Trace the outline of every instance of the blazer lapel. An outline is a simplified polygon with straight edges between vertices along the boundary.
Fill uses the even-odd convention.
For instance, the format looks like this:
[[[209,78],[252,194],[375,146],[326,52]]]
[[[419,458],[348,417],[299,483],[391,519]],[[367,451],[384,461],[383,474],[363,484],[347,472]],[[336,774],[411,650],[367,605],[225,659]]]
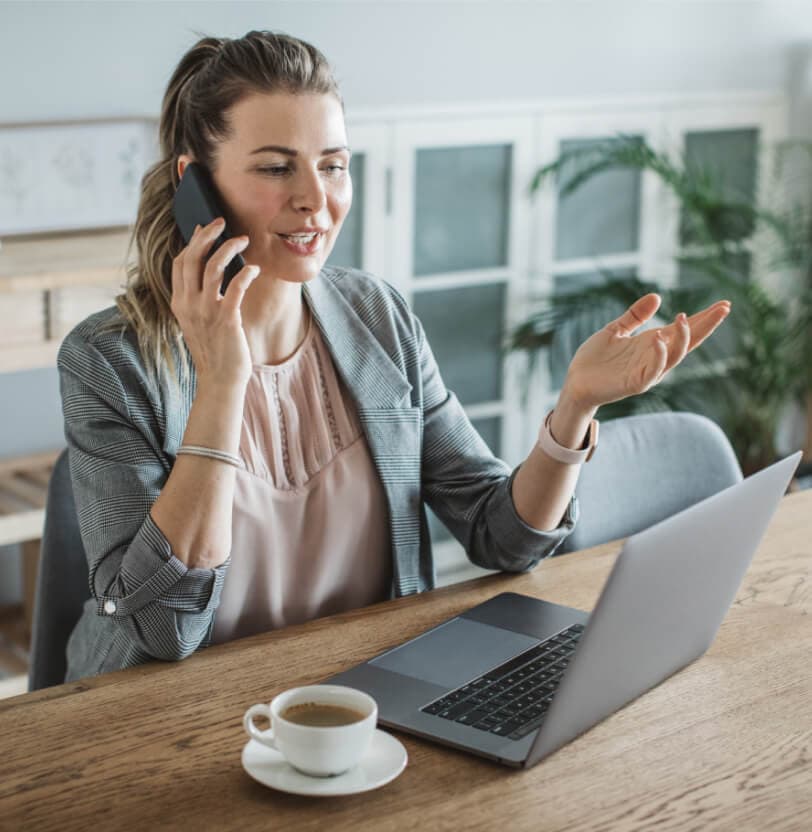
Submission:
[[[411,404],[411,384],[349,302],[330,280],[321,275],[303,286],[303,292],[324,337],[338,370],[354,399],[362,427],[387,497],[390,513],[395,585],[401,594],[416,590],[420,556],[420,466],[422,442],[422,409]]]
[[[337,366],[361,408],[398,408],[411,405],[407,395],[411,392],[412,386],[340,291],[331,282],[320,274],[317,278],[303,285],[303,293],[329,347]]]

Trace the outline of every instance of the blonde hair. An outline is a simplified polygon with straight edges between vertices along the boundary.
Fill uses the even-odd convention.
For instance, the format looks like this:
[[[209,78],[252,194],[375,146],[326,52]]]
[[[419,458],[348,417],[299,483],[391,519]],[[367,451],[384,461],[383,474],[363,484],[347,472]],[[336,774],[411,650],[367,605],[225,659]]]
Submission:
[[[172,200],[179,181],[176,161],[185,152],[209,170],[214,171],[218,144],[234,135],[228,116],[230,108],[250,94],[283,92],[293,94],[317,93],[334,95],[344,111],[344,104],[326,57],[312,45],[287,34],[254,29],[238,39],[203,36],[184,54],[172,75],[163,98],[159,124],[159,160],[147,170],[142,179],[138,211],[127,250],[127,281],[124,293],[115,298],[120,317],[112,326],[132,325],[148,372],[158,380],[165,373],[172,384],[189,384],[191,359],[183,342],[180,328],[170,308],[172,260],[186,246],[172,214]],[[133,244],[137,250],[137,260],[129,262]]]

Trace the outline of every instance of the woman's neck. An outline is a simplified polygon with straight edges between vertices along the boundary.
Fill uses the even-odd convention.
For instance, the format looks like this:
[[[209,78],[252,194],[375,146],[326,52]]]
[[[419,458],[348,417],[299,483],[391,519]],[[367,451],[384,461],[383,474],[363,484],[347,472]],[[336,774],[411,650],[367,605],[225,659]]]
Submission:
[[[306,334],[309,312],[303,297],[301,284],[272,279],[263,284],[261,274],[248,288],[241,304],[243,325],[254,364],[279,364],[291,356],[301,344]]]

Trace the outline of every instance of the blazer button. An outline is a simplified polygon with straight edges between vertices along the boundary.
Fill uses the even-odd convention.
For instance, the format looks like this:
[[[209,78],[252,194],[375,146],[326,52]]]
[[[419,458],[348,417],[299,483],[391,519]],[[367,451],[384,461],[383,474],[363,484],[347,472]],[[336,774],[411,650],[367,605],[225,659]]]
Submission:
[[[116,612],[116,606],[115,601],[109,600],[104,603],[104,610],[106,613],[111,615]]]

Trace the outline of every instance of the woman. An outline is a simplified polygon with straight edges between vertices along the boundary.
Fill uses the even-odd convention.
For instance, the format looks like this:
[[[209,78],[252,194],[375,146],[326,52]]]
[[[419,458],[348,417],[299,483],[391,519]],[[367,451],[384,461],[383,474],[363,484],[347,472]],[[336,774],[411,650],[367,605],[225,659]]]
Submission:
[[[578,513],[573,493],[585,440],[598,406],[649,389],[717,327],[730,309],[726,300],[660,329],[632,334],[658,310],[660,298],[649,294],[579,347],[558,401],[527,460],[513,471],[490,452],[441,378],[420,323],[392,285],[361,270],[324,267],[353,200],[343,102],[324,56],[309,44],[288,36],[254,30],[238,40],[203,38],[184,55],[165,92],[160,121],[161,160],[145,174],[133,238],[139,254],[126,292],[113,307],[88,317],[65,338],[58,359],[72,480],[93,593],[69,641],[67,681],[156,659],[179,660],[206,645],[431,588],[435,582],[424,500],[463,544],[473,564],[515,572],[530,570],[571,532]],[[190,160],[208,169],[223,200],[233,238],[206,259],[223,225],[200,227],[185,246],[172,217],[172,196]],[[223,268],[239,251],[248,264],[219,296]]]

